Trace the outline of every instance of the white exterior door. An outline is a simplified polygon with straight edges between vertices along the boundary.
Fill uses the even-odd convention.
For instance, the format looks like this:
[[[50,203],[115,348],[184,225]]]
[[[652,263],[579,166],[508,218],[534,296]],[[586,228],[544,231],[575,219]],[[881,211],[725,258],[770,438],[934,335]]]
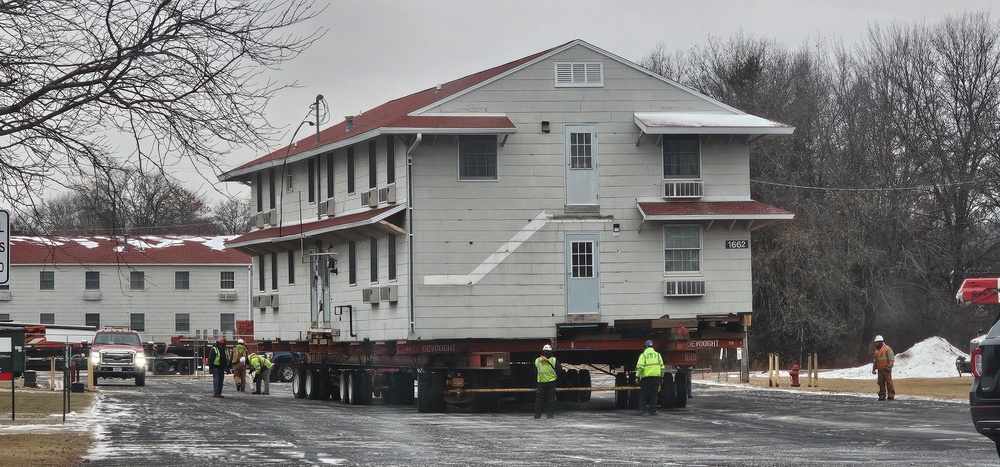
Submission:
[[[598,157],[597,126],[592,124],[586,125],[564,125],[566,176],[566,204],[568,209],[576,208],[596,208],[598,204]]]
[[[592,314],[599,313],[600,294],[598,242],[598,233],[567,233],[565,238],[566,266],[567,271],[566,288],[566,306],[567,314]]]

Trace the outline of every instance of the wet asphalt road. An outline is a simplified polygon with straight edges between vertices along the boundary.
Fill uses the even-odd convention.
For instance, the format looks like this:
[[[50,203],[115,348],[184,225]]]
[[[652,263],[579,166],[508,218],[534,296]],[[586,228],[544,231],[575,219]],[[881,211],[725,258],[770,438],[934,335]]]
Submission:
[[[419,414],[414,406],[386,406],[377,401],[372,406],[349,406],[335,401],[294,400],[288,383],[272,383],[270,397],[233,392],[231,380],[226,382],[225,399],[211,398],[211,379],[148,378],[146,387],[102,385],[100,403],[85,418],[98,435],[86,459],[89,466],[275,465],[280,466],[333,465],[367,466],[536,465],[668,465],[755,466],[852,465],[856,464],[960,466],[997,465],[998,459],[993,443],[974,432],[966,403],[901,398],[892,402],[877,402],[873,396],[828,395],[695,384],[695,397],[685,409],[661,410],[657,417],[642,417],[614,408],[612,392],[594,392],[590,403],[558,402],[556,419],[533,420],[529,404],[505,403],[501,414],[480,414],[457,408],[446,414]]]

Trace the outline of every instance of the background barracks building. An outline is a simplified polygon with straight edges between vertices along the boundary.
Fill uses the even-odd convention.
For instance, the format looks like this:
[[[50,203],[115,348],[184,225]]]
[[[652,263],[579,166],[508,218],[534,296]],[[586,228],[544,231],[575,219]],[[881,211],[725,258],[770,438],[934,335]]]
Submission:
[[[573,329],[599,334],[606,328],[676,326],[744,330],[751,312],[751,231],[776,221],[792,219],[792,213],[750,199],[749,144],[760,136],[792,134],[793,128],[741,112],[580,40],[393,100],[223,174],[221,179],[250,185],[259,228],[226,243],[253,256],[252,303],[257,338],[295,339],[307,328],[327,329],[341,340],[485,338],[551,338]]]
[[[120,237],[101,236],[91,237],[72,236],[18,237],[11,237],[11,266],[9,283],[0,287],[0,321],[11,320],[26,323],[128,327],[140,331],[145,341],[165,342],[175,335],[193,336],[207,331],[211,335],[234,335],[235,321],[247,319],[249,303],[248,284],[250,258],[238,251],[224,249],[224,242],[228,237],[194,237],[158,236]]]

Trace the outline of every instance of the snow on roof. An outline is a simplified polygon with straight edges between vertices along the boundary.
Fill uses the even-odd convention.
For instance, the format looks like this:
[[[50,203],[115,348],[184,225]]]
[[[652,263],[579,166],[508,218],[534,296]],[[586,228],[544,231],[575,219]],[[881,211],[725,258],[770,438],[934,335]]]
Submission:
[[[120,237],[98,236],[91,237],[49,236],[41,237],[11,236],[10,241],[11,264],[117,264],[121,263],[136,264],[250,264],[251,258],[245,254],[233,249],[226,249],[223,243],[237,236],[136,236]]]
[[[795,128],[786,124],[747,114],[713,113],[655,112],[636,112],[634,116],[635,122],[645,134],[690,134],[694,133],[705,134],[792,134]]]
[[[934,378],[957,377],[958,373],[955,364],[957,358],[961,356],[968,360],[970,355],[953,346],[946,340],[940,337],[931,337],[916,344],[904,352],[895,354],[895,362],[892,374],[894,379],[903,378]],[[853,368],[828,371],[819,373],[820,378],[859,379],[872,379],[872,363]]]

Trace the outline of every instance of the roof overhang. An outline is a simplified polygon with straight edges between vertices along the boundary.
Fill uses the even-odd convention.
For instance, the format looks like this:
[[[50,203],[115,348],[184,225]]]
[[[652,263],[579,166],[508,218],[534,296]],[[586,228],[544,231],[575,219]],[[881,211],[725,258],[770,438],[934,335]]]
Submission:
[[[796,128],[786,124],[747,114],[715,113],[650,112],[638,112],[633,115],[636,124],[644,134],[654,135],[675,134],[724,134],[747,135],[791,135]]]
[[[751,200],[739,201],[640,201],[636,204],[645,224],[652,221],[706,223],[727,222],[730,230],[734,228],[738,222],[746,222],[746,231],[752,231],[779,221],[794,219],[794,213],[789,212],[766,204]]]
[[[227,242],[225,247],[239,249],[251,252],[258,252],[272,249],[276,245],[281,243],[298,241],[302,239],[346,232],[355,229],[373,226],[399,234],[405,233],[401,229],[393,225],[387,225],[386,218],[403,211],[406,207],[406,203],[401,203],[384,207],[339,215],[335,217],[299,224],[286,225],[255,230]]]

